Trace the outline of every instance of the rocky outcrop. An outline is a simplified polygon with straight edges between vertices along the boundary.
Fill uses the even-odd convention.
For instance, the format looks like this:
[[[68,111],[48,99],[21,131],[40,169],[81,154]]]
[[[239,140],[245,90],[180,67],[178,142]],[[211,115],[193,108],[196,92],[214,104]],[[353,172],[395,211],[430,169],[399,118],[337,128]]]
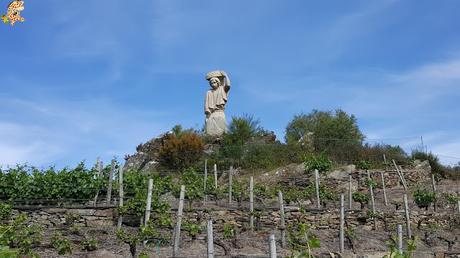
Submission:
[[[125,155],[125,161],[124,170],[136,170],[142,172],[147,172],[156,170],[158,166],[159,151],[161,147],[164,143],[166,138],[171,132],[168,132],[163,134],[144,143],[139,144],[136,148],[136,153],[132,155]]]

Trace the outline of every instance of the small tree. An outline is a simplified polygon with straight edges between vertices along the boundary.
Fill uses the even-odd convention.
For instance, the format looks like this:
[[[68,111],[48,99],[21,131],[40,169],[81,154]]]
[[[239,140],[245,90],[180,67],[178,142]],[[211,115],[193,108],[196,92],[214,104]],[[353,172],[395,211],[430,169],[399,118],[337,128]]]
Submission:
[[[334,112],[328,111],[329,112],[314,110],[308,114],[302,114],[296,115],[286,127],[285,141],[289,144],[297,144],[308,135],[312,134],[313,144],[315,151],[327,154],[336,158],[350,158],[355,157],[361,147],[364,136],[359,129],[355,116],[349,114],[339,109]]]
[[[366,194],[361,192],[356,192],[352,194],[352,197],[355,202],[359,202],[361,206],[361,209],[363,209],[365,204],[367,204],[369,201],[369,195]]]
[[[436,193],[421,189],[420,188],[413,192],[414,201],[417,205],[420,208],[424,208],[428,211],[428,207],[436,200]]]
[[[316,169],[320,172],[325,172],[329,171],[332,167],[332,163],[324,154],[318,155],[311,154],[306,156],[304,161],[305,169],[306,172],[310,172]]]
[[[226,145],[242,145],[258,135],[263,132],[263,130],[258,119],[256,119],[251,115],[245,114],[241,117],[232,117],[232,120],[228,127],[228,131],[224,137],[224,141]]]

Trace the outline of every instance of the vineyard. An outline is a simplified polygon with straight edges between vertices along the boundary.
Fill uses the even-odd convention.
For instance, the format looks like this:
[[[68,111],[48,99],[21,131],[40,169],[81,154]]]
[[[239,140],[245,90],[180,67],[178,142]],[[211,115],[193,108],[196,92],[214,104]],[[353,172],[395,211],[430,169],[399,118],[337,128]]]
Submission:
[[[100,162],[88,170],[83,163],[74,168],[57,171],[52,168],[41,170],[26,166],[18,166],[0,172],[0,217],[2,224],[0,230],[1,257],[27,256],[56,257],[63,255],[71,257],[268,257],[357,257],[364,255],[371,257],[453,257],[460,255],[460,233],[459,182],[432,176],[430,169],[412,165],[404,168],[391,163],[383,169],[371,171],[366,163],[358,164],[358,169],[348,166],[331,171],[332,163],[319,159],[311,159],[299,165],[292,164],[265,173],[253,174],[232,167],[223,170],[205,162],[202,169],[187,169],[183,172],[165,176],[160,173],[140,173],[136,171],[123,171],[122,166],[114,161],[104,168]]]

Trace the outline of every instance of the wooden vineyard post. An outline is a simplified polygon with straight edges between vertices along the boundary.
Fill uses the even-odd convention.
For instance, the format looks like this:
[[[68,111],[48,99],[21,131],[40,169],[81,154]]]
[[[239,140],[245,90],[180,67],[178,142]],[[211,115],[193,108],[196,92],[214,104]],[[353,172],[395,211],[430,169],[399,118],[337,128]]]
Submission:
[[[406,226],[406,230],[408,239],[411,239],[412,235],[410,221],[410,215],[408,203],[407,194],[404,194],[404,202],[405,210]]]
[[[103,162],[101,161],[99,157],[98,156],[96,163],[96,167],[98,171],[97,178],[98,179],[102,178],[103,174]],[[96,193],[94,199],[94,206],[98,205],[97,204],[97,201],[100,189],[96,189]]]
[[[151,205],[153,186],[153,179],[150,178],[148,181],[148,190],[146,203],[146,207],[144,221],[144,226],[147,226],[148,221],[150,220],[151,209]]]
[[[432,187],[433,193],[437,194],[436,193],[437,191],[436,187],[436,183],[435,179],[434,174],[431,175],[432,183]],[[433,204],[434,210],[435,213],[437,210],[437,198],[436,197]]]
[[[349,175],[349,208],[351,211],[352,207],[353,200],[352,197],[352,175]]]
[[[250,190],[249,188],[250,194],[249,193],[250,201],[250,228],[252,232],[254,229],[254,190],[253,192],[254,185],[253,176],[251,176],[250,179]]]
[[[121,165],[119,168],[119,206],[120,210],[122,208],[124,204],[123,201],[124,196],[123,175],[123,168]],[[123,217],[123,215],[119,214],[117,225],[117,229],[120,229],[122,225]]]
[[[401,255],[402,253],[403,244],[402,231],[402,225],[398,224],[397,227],[398,243],[398,251]]]
[[[276,258],[277,256],[276,249],[276,245],[275,236],[274,234],[270,234],[269,239],[269,246],[270,254],[270,258]]]
[[[342,193],[340,196],[340,230],[339,234],[340,242],[340,253],[344,253],[344,227],[345,221],[344,223],[345,218],[344,211],[344,196]]]
[[[112,159],[110,172],[109,173],[108,187],[106,200],[106,204],[109,205],[111,202],[111,194],[112,190],[113,176],[115,168],[115,159]]]
[[[376,218],[376,214],[375,201],[373,188],[372,181],[371,179],[369,170],[366,170],[367,174],[368,181],[369,185],[369,187],[371,198],[371,203],[373,215],[373,225],[375,231],[377,228]]]
[[[214,180],[216,190],[218,187],[218,182],[217,178],[218,180],[217,173],[217,164],[214,164]]]
[[[233,166],[230,166],[229,174],[228,189],[228,197],[229,199],[228,200],[230,206],[232,202],[232,182],[233,170]]]
[[[204,184],[203,182],[204,188],[204,204],[206,204],[207,198],[207,178],[208,174],[207,165],[207,159],[205,159],[204,172]]]
[[[210,258],[214,258],[214,249],[213,232],[213,224],[211,218],[207,223],[207,257]]]
[[[315,186],[316,194],[317,204],[317,208],[320,209],[321,207],[320,199],[319,188],[319,173],[317,169],[314,170],[315,178]]]
[[[384,205],[387,206],[388,206],[388,201],[386,193],[386,188],[385,183],[384,172],[380,172],[381,176],[382,186],[384,201]]]
[[[460,201],[459,199],[457,203],[458,208],[458,212],[460,215]]]
[[[278,193],[280,209],[280,215],[281,223],[280,227],[281,235],[281,246],[284,248],[286,246],[285,231],[286,227],[285,220],[285,215],[284,208],[283,195],[281,191],[278,192]]]
[[[180,239],[181,227],[181,223],[182,219],[184,202],[185,190],[185,186],[183,185],[181,185],[180,197],[179,201],[179,205],[177,213],[177,220],[175,230],[174,238],[173,257],[177,257],[177,256],[179,252]]]
[[[401,182],[405,190],[407,190],[407,186],[404,176],[397,166],[395,161],[393,159],[392,162],[400,179]]]

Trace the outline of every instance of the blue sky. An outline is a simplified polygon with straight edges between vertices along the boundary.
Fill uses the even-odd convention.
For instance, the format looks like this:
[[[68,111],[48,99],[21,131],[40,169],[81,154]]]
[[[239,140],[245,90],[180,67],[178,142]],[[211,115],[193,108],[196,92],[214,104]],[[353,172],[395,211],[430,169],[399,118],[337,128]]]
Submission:
[[[285,126],[296,114],[314,109],[329,110],[340,108],[356,116],[360,127],[370,142],[381,142],[400,145],[409,151],[419,145],[421,135],[429,150],[439,155],[443,162],[448,164],[460,162],[460,36],[458,24],[460,2],[456,0],[432,1],[417,0],[397,1],[307,1],[301,0],[279,1],[264,0],[242,1],[188,1],[50,0],[26,1],[26,7],[22,14],[27,21],[13,26],[0,25],[2,63],[0,71],[0,163],[4,166],[27,162],[37,166],[73,166],[82,159],[91,164],[100,155],[106,162],[115,155],[121,160],[125,154],[133,153],[137,144],[148,140],[178,124],[188,127],[201,128],[204,121],[203,109],[204,95],[209,86],[203,77],[209,70],[224,69],[233,81],[226,112],[228,118],[248,113],[260,119],[262,125],[283,139]],[[0,0],[6,11],[8,1]]]

